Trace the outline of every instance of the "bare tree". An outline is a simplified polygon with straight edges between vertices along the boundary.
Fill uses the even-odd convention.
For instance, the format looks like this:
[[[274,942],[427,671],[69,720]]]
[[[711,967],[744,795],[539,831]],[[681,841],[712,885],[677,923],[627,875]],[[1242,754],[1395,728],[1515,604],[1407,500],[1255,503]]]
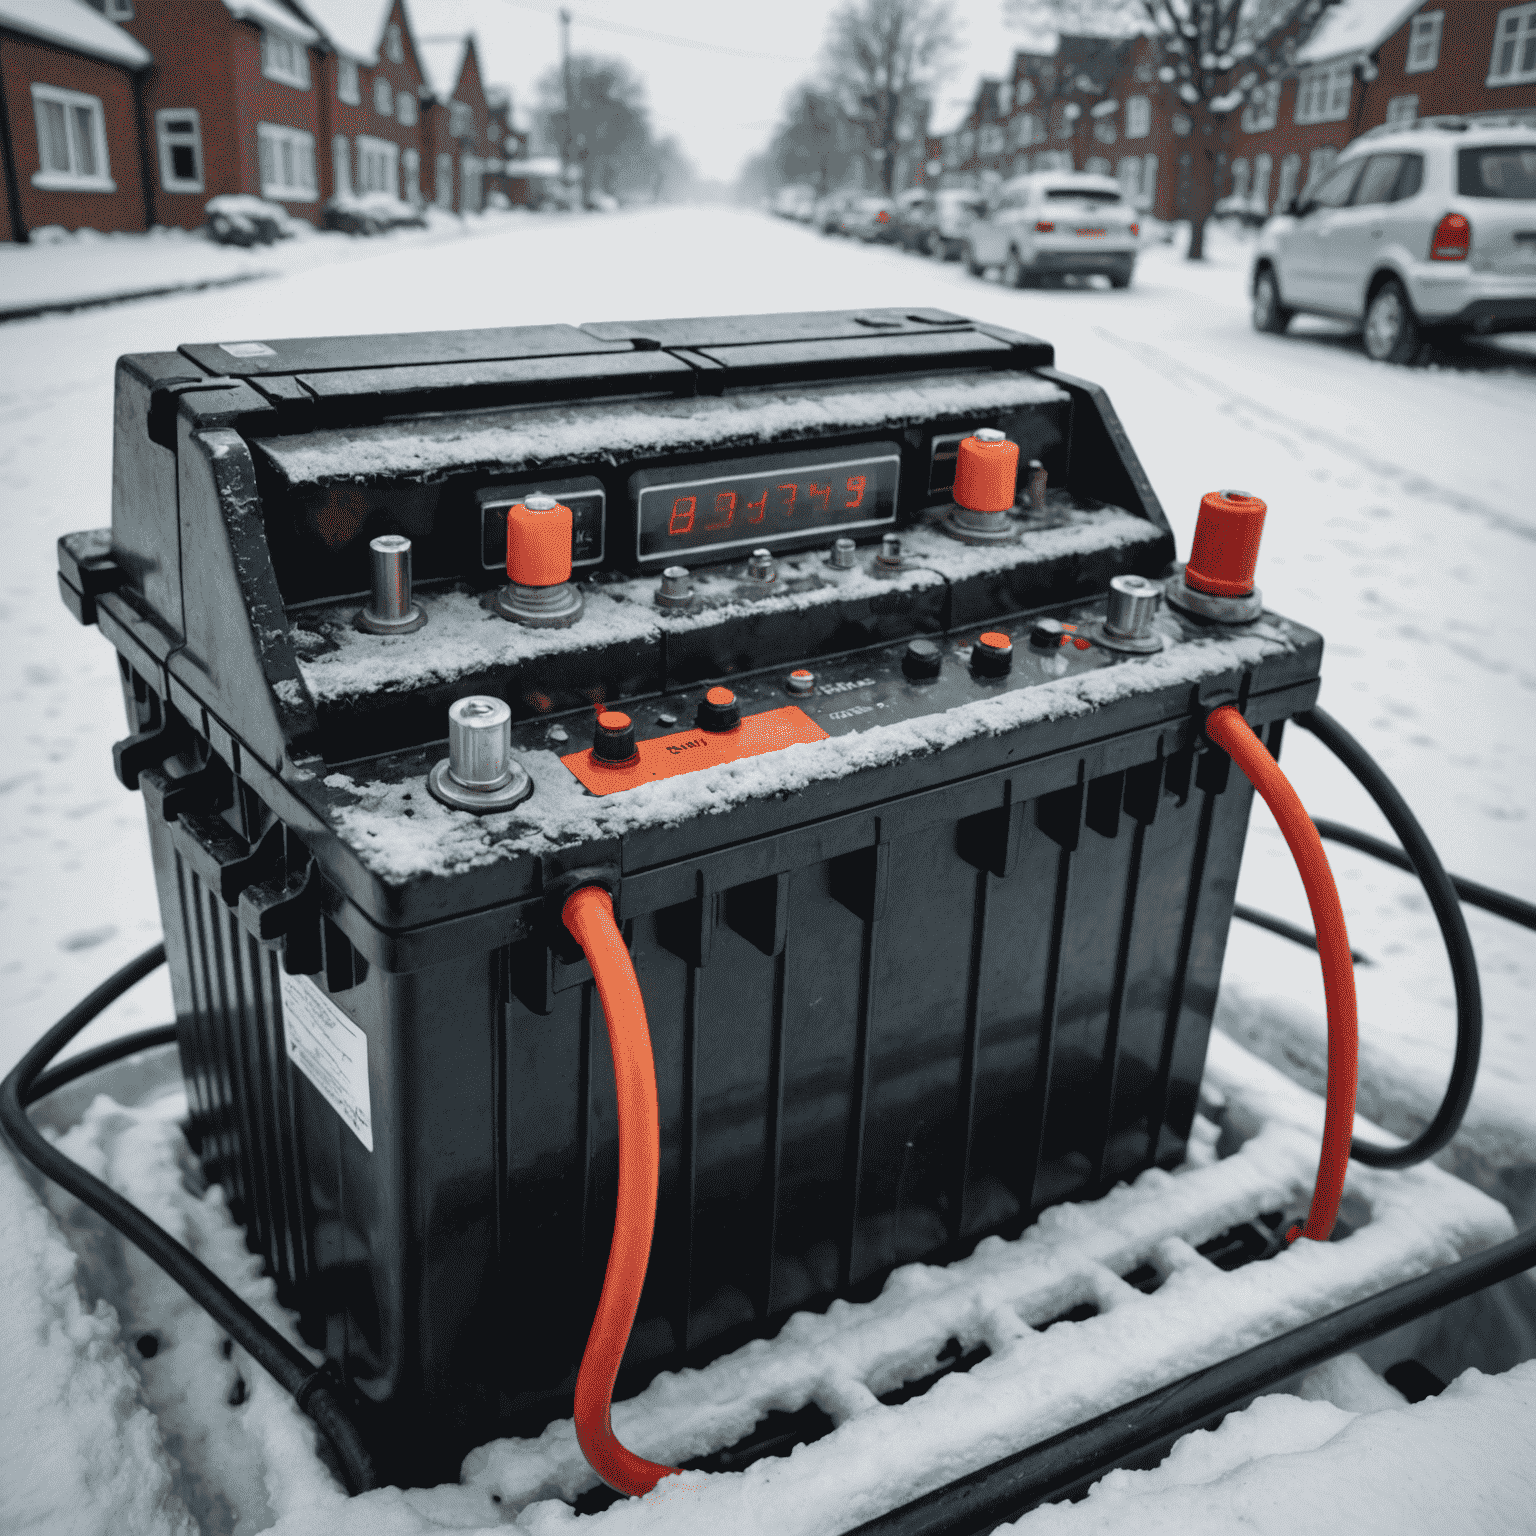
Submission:
[[[807,183],[821,195],[844,183],[854,157],[854,133],[834,95],[812,84],[800,84],[792,92],[768,150],[771,175],[778,184]]]
[[[551,67],[539,80],[537,90],[545,139],[554,143],[569,143],[572,163],[579,167],[584,201],[598,190],[614,197],[650,189],[656,148],[646,104],[644,83],[622,59],[576,54],[568,60],[570,121],[567,125],[567,77],[560,66]]]
[[[952,57],[956,22],[948,0],[848,0],[831,16],[825,51],[825,80],[846,121],[857,129],[872,166],[875,183],[888,194],[895,190],[904,159],[920,154],[933,91]]]
[[[1012,24],[1033,31],[1139,31],[1156,37],[1161,58],[1158,77],[1171,89],[1190,128],[1184,139],[1191,158],[1188,259],[1202,260],[1205,227],[1214,209],[1230,122],[1252,99],[1256,91],[1274,82],[1290,63],[1289,41],[1306,36],[1324,10],[1337,0],[1007,0],[1007,14]]]

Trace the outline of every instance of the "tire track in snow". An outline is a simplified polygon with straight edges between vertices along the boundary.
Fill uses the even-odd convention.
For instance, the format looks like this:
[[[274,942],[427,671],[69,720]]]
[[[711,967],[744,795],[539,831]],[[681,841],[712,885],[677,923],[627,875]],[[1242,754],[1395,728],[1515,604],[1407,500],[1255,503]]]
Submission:
[[[1183,388],[1198,386],[1217,398],[1225,414],[1249,413],[1258,420],[1244,423],[1245,429],[1266,436],[1288,448],[1293,444],[1264,423],[1282,424],[1303,445],[1312,444],[1326,449],[1392,484],[1402,495],[1433,501],[1444,508],[1482,519],[1490,528],[1536,544],[1536,525],[1517,519],[1466,492],[1439,484],[1409,467],[1374,455],[1357,442],[1290,415],[1261,400],[1233,388],[1212,375],[1191,366],[1151,343],[1133,340],[1096,325],[1094,332],[1100,339],[1133,356],[1145,366]]]

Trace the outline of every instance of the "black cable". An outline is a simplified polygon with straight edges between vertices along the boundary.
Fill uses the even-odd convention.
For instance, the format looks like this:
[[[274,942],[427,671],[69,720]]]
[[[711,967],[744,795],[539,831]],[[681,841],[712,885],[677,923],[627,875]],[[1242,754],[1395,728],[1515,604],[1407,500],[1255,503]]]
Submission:
[[[365,1446],[342,1401],[339,1385],[328,1366],[318,1368],[195,1256],[136,1207],[49,1142],[32,1123],[24,1107],[42,1093],[78,1075],[75,1061],[45,1073],[52,1059],[111,1003],[166,961],[163,942],[122,967],[74,1007],[31,1048],[0,1085],[0,1123],[15,1150],[48,1177],[98,1213],[177,1282],[260,1365],[293,1396],[330,1441],[353,1494],[377,1486],[377,1478]]]
[[[80,1077],[131,1055],[176,1042],[176,1028],[175,1024],[165,1024],[117,1038],[82,1052],[40,1074],[32,1084],[22,1102],[29,1106]]]
[[[1384,1147],[1354,1138],[1351,1157],[1374,1168],[1401,1169],[1423,1162],[1443,1149],[1453,1138],[1465,1115],[1477,1077],[1482,1039],[1482,1008],[1478,967],[1457,892],[1423,829],[1395,786],[1361,744],[1325,711],[1317,707],[1294,716],[1295,723],[1312,732],[1344,764],[1373,799],[1396,834],[1425,891],[1441,930],[1453,977],[1457,1014],[1455,1054],[1445,1094],[1433,1118],[1419,1135],[1398,1147]]]
[[[857,1527],[848,1536],[978,1536],[1044,1503],[1079,1496],[1115,1467],[1156,1465],[1184,1434],[1213,1424],[1276,1384],[1454,1302],[1536,1266],[1536,1227],[1493,1248],[1397,1285],[1275,1338],[1003,1459]]]
[[[1318,951],[1318,944],[1315,934],[1310,931],[1276,916],[1240,903],[1235,903],[1233,909],[1234,917],[1278,935],[1314,951]],[[1353,963],[1357,966],[1368,966],[1374,963],[1361,952],[1351,948],[1350,953]]]
[[[1461,902],[1490,912],[1529,929],[1536,930],[1536,905],[1464,877],[1448,873],[1449,878]],[[1382,840],[1341,823],[1313,817],[1314,825],[1323,838],[1342,843],[1407,872],[1416,873],[1412,861],[1398,848]]]

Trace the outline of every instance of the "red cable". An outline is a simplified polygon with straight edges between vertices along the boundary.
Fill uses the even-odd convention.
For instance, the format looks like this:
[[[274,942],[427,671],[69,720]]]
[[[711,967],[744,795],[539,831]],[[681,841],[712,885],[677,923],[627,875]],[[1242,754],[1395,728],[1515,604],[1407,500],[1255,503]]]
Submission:
[[[619,1173],[614,1232],[602,1290],[580,1367],[575,1394],[575,1423],[581,1451],[602,1480],[620,1493],[642,1496],[679,1469],[644,1460],[620,1443],[611,1426],[612,1392],[637,1312],[649,1260],[659,1180],[659,1118],[653,1056],[642,995],[631,959],[614,918],[610,893],[596,886],[577,888],[562,906],[562,920],[580,945],[593,971],[608,1031],[617,1089]]]
[[[1288,1241],[1299,1234],[1320,1242],[1329,1239],[1338,1213],[1351,1146],[1357,1083],[1357,1012],[1352,959],[1342,907],[1320,837],[1289,780],[1238,710],[1229,704],[1216,708],[1205,721],[1206,736],[1227,752],[1269,806],[1291,850],[1309,899],[1323,972],[1328,1022],[1328,1050],[1326,1111],[1318,1173],[1305,1226],[1288,1231]]]

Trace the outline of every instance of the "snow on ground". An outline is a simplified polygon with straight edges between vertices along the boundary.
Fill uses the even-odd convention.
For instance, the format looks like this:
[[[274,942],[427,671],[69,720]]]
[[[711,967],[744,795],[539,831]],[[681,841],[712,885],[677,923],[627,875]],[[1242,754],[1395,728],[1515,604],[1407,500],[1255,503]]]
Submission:
[[[1013,292],[890,250],[858,247],[751,214],[676,209],[564,225],[525,219],[480,239],[443,242],[405,235],[366,247],[367,259],[298,270],[236,287],[0,326],[0,472],[8,556],[0,583],[0,672],[11,730],[0,785],[0,1070],[81,994],[159,934],[141,811],[111,777],[110,743],[124,732],[111,650],[94,631],[76,629],[57,602],[53,541],[62,532],[108,522],[112,364],[118,353],[198,340],[889,304],[938,305],[1035,332],[1055,341],[1061,366],[1106,385],[1186,550],[1201,492],[1232,484],[1265,496],[1272,509],[1259,577],[1272,606],[1326,634],[1323,701],[1384,762],[1454,871],[1536,899],[1530,764],[1536,744],[1536,608],[1526,600],[1536,523],[1528,489],[1536,463],[1536,363],[1519,345],[1470,349],[1429,370],[1376,366],[1334,328],[1306,322],[1284,340],[1252,334],[1243,309],[1244,247],[1218,239],[1213,261],[1191,268],[1162,246],[1146,252],[1134,288]],[[67,1365],[20,1404],[7,1388],[5,1451],[124,1508],[117,1530],[180,1531],[199,1494],[170,1495],[146,1417],[135,1415],[108,1318],[80,1307],[68,1279],[74,1259],[3,1166],[0,1259],[13,1301],[3,1325],[13,1339],[49,1339]],[[1364,1105],[1393,1128],[1408,1130],[1438,1099],[1451,1049],[1450,984],[1428,909],[1407,876],[1333,848],[1354,944],[1378,963],[1361,971]],[[1218,1478],[1211,1500],[1271,1489],[1271,1506],[1294,1513],[1299,1488],[1341,1458],[1362,1501],[1379,1464],[1425,1466],[1435,1439],[1463,1443],[1444,1420],[1459,1403],[1479,1458],[1531,1392],[1528,1371],[1414,1408],[1324,1423],[1315,1404],[1282,1409],[1291,1437],[1316,1445]],[[1486,1066],[1455,1156],[1483,1183],[1527,1179],[1536,1162],[1536,958],[1530,934],[1471,911],[1487,1006]],[[1236,925],[1222,1001],[1224,1024],[1294,1070],[1320,1058],[1323,1016],[1316,963],[1293,946]],[[1284,760],[1311,810],[1390,836],[1366,798],[1305,732],[1290,732]],[[1238,898],[1305,923],[1305,904],[1279,835],[1259,808]],[[168,1016],[163,973],[116,1007],[91,1038]],[[295,1505],[292,1485],[259,1486],[251,1472],[246,1530]],[[306,1432],[258,1387],[248,1404],[275,1437]],[[165,1435],[196,1433],[196,1409],[167,1403],[156,1403]],[[1196,1523],[1171,1475],[1144,1502]],[[0,1476],[0,1526],[24,1525],[12,1479]],[[65,1432],[50,1433],[32,1403],[72,1402]],[[397,1495],[374,1529],[411,1527],[410,1495]],[[40,1528],[92,1530],[80,1511]],[[1470,1520],[1426,1518],[1419,1528],[1475,1528]],[[237,1527],[201,1507],[207,1532]],[[123,1140],[168,1133],[137,1122]],[[197,1217],[166,1191],[181,1222]]]

